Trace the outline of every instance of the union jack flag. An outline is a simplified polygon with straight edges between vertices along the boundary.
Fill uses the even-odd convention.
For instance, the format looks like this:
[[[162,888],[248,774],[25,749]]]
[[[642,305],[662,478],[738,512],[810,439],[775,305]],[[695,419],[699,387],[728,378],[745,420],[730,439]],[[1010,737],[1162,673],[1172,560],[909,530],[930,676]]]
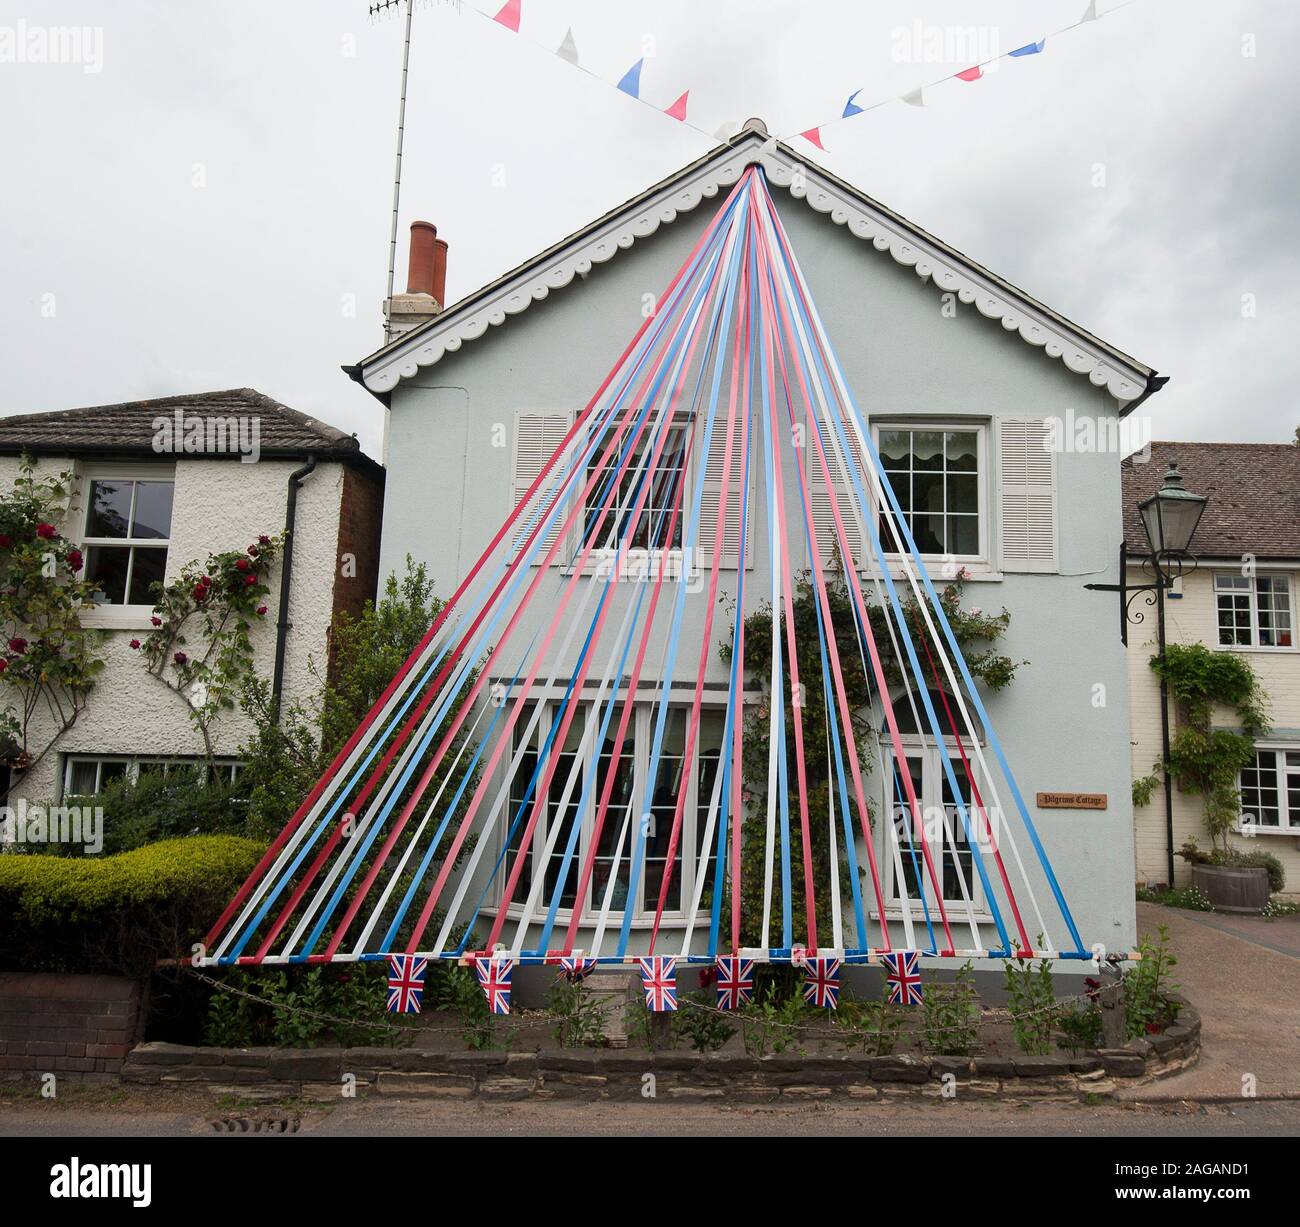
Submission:
[[[716,960],[716,999],[718,1008],[736,1010],[752,1001],[754,985],[754,960],[731,956],[718,956]]]
[[[571,983],[579,983],[594,971],[598,961],[594,958],[575,956],[565,956],[558,960],[563,976]]]
[[[387,1011],[401,1013],[420,1013],[427,965],[427,958],[408,955],[388,955],[389,969]]]
[[[842,959],[830,956],[808,956],[803,962],[806,979],[804,990],[805,1002],[817,1008],[837,1009],[840,988],[839,975]]]
[[[655,956],[638,959],[645,995],[647,1008],[654,1012],[669,1012],[677,1010],[677,992],[675,976],[676,957],[672,956]]]
[[[883,960],[887,968],[888,1003],[914,1006],[922,1004],[923,998],[922,980],[919,971],[919,953],[915,951],[902,951],[882,955]]]
[[[513,960],[508,958],[475,958],[473,964],[477,978],[486,995],[491,1012],[495,1015],[508,1015],[510,1011],[510,991]]]

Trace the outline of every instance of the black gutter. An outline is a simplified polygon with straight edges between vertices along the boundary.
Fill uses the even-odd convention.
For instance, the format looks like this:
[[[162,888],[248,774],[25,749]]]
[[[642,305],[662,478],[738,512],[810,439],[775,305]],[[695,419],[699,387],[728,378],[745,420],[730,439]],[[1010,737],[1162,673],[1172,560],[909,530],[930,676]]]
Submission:
[[[1170,380],[1170,376],[1162,376],[1153,371],[1147,378],[1146,385],[1141,395],[1120,412],[1120,417],[1126,417],[1133,412],[1151,396],[1163,388]]]
[[[277,636],[271,696],[272,711],[275,721],[279,722],[288,631],[292,628],[289,619],[289,607],[298,491],[304,479],[312,473],[318,465],[314,454],[309,454],[306,464],[291,473],[288,479],[279,607],[277,623]]]

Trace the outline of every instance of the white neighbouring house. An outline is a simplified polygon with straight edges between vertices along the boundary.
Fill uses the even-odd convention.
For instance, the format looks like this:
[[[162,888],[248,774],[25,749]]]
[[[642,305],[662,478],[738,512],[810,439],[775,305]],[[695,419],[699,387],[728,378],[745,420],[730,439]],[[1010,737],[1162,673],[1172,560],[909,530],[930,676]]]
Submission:
[[[248,388],[0,418],[0,489],[10,489],[24,452],[35,458],[38,473],[70,471],[74,476],[72,509],[60,530],[81,546],[88,577],[101,580],[101,602],[82,617],[83,625],[105,630],[105,665],[83,712],[26,773],[13,772],[10,800],[44,804],[96,791],[108,778],[199,760],[204,746],[182,699],[151,675],[130,642],[151,630],[150,581],[171,579],[188,563],[283,532],[292,513],[292,559],[283,554],[271,570],[267,616],[253,631],[257,673],[281,687],[285,704],[316,690],[309,664],[327,668],[330,623],[338,610],[357,612],[376,589],[383,469],[361,450],[355,438]],[[178,420],[188,426],[221,422],[227,450],[155,451],[159,419]],[[251,730],[239,711],[223,715],[215,724],[215,748],[222,767],[237,772],[236,751]],[[28,741],[33,756],[44,749],[57,725],[36,722]],[[341,566],[342,555],[353,555],[355,566]],[[288,606],[282,607],[288,562]],[[282,667],[277,670],[277,646],[283,643]]]
[[[1171,461],[1177,462],[1188,489],[1209,499],[1190,547],[1198,567],[1183,576],[1166,600],[1166,639],[1169,644],[1202,644],[1217,650],[1244,653],[1269,697],[1271,730],[1257,742],[1255,761],[1241,776],[1243,827],[1255,833],[1229,835],[1233,846],[1270,851],[1284,864],[1289,894],[1300,890],[1300,638],[1297,633],[1297,592],[1300,587],[1300,445],[1156,442],[1145,464],[1126,459],[1123,468],[1123,503],[1131,582],[1149,582],[1138,561],[1150,552],[1136,504],[1156,492]],[[1161,755],[1160,685],[1148,662],[1158,649],[1155,609],[1134,604],[1145,620],[1129,629],[1133,772],[1136,779],[1148,775]],[[1141,885],[1168,885],[1170,848],[1163,790],[1158,788],[1147,806],[1134,808],[1137,879]],[[1173,860],[1175,885],[1190,882],[1191,867],[1175,854],[1187,839],[1209,848],[1202,797],[1173,790]],[[1233,728],[1232,713],[1220,709],[1215,727]],[[1171,700],[1171,732],[1177,728]]]

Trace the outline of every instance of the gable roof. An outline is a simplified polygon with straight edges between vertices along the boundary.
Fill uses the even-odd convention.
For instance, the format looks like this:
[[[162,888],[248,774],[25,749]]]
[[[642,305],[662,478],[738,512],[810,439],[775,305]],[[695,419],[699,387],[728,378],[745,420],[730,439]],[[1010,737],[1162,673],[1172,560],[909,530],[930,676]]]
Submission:
[[[1168,381],[1151,368],[1101,340],[767,134],[762,121],[750,120],[741,133],[715,150],[406,333],[398,336],[345,372],[383,398],[398,383],[499,326],[633,244],[734,185],[749,165],[760,164],[770,184],[788,189],[792,194],[898,262],[993,320],[1117,397],[1125,414]]]
[[[1135,464],[1133,456],[1122,463],[1122,488],[1125,540],[1128,553],[1146,557],[1150,550],[1137,509],[1137,503],[1158,490],[1170,461],[1177,461],[1188,489],[1209,499],[1192,542],[1192,551],[1197,557],[1240,560],[1245,553],[1264,559],[1300,559],[1300,446],[1294,444],[1171,442],[1152,442],[1148,462]]]
[[[243,388],[11,416],[0,418],[0,456],[29,452],[35,455],[97,455],[157,457],[153,442],[157,432],[154,423],[159,416],[173,418],[178,410],[185,416],[256,419],[261,456],[297,459],[312,455],[379,472],[380,466],[362,451],[355,437],[280,403],[254,389]],[[238,451],[201,453],[203,459],[239,458]]]

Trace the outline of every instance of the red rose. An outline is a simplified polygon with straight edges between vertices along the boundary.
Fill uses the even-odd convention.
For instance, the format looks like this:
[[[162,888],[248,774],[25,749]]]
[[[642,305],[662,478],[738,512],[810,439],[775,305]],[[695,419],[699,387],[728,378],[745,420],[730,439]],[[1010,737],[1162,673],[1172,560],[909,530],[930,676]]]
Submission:
[[[134,650],[138,650],[141,646],[141,640],[134,638],[129,643],[129,647]]]
[[[245,586],[254,586],[258,582],[256,574],[249,574],[245,581]]]
[[[0,658],[0,674],[8,668],[8,662],[6,659]]]
[[[264,616],[267,612],[267,606],[262,605],[257,608],[256,613],[260,616]]]
[[[81,570],[84,564],[82,552],[75,548],[69,551],[67,558],[70,568],[73,572],[77,572]]]
[[[715,983],[716,977],[716,967],[708,967],[701,970],[698,974],[698,984],[701,989],[706,989]]]
[[[250,566],[248,559],[241,557],[235,562],[236,569],[242,572],[248,570]]]
[[[187,654],[182,651],[178,651],[173,655],[174,663],[178,666],[184,666],[188,660]]]
[[[259,535],[258,542],[259,545],[264,546],[268,545],[272,542],[268,535]]]
[[[13,637],[8,642],[8,647],[13,652],[20,655],[24,653],[28,645],[28,641],[21,637]]]
[[[46,540],[52,540],[58,536],[57,529],[51,524],[43,522],[37,525],[36,533],[39,538]]]
[[[1148,1022],[1146,1025],[1146,1032],[1149,1034],[1158,1034],[1161,1030],[1160,1024],[1153,1022]]]
[[[162,619],[156,615],[151,617],[151,623],[156,627],[161,627],[162,623]]]
[[[6,534],[0,534],[0,549],[9,549],[12,545],[12,538]]]
[[[204,602],[208,597],[210,590],[210,584],[206,581],[202,581],[195,585],[192,591],[193,599],[198,603]]]
[[[256,558],[259,554],[258,545],[250,545],[246,551],[250,557]]]

